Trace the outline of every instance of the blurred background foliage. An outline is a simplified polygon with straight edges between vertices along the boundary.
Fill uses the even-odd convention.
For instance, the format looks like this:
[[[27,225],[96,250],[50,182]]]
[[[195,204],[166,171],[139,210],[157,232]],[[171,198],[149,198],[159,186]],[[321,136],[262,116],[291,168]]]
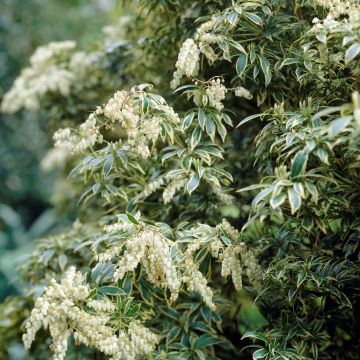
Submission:
[[[51,208],[51,193],[55,178],[51,173],[44,174],[39,167],[40,161],[51,145],[51,132],[44,116],[26,111],[21,111],[14,115],[0,114],[0,279],[0,303],[7,295],[15,294],[20,290],[15,270],[16,265],[21,259],[21,255],[28,253],[33,246],[33,239],[55,230],[60,225],[57,216]],[[0,100],[23,68],[28,65],[29,57],[38,46],[54,41],[76,39],[80,49],[95,43],[103,36],[101,29],[108,23],[117,19],[119,15],[119,7],[116,0],[1,0],[0,9]]]

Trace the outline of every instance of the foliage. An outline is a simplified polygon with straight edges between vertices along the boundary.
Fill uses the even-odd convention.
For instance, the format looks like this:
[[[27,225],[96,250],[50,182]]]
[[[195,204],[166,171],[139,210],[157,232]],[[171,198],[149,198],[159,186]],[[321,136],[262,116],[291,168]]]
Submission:
[[[31,83],[24,71],[3,102],[3,110],[12,111],[7,100],[19,93],[26,100],[20,105],[31,110],[29,84],[37,90],[36,108],[44,110],[51,121],[56,119],[55,146],[48,164],[61,167],[67,173],[72,197],[78,198],[77,220],[70,229],[53,237],[45,238],[20,269],[30,291],[36,298],[34,307],[24,326],[24,344],[32,351],[42,352],[46,334],[41,328],[49,328],[55,359],[63,359],[65,353],[76,356],[72,343],[87,345],[89,358],[132,359],[139,356],[157,359],[223,359],[240,358],[271,359],[357,359],[359,350],[358,331],[359,273],[359,146],[360,126],[359,61],[360,11],[358,2],[257,0],[251,1],[143,1],[137,3],[139,11],[122,21],[122,31],[110,30],[104,46],[99,47],[94,61],[72,70],[73,48],[64,43],[52,43],[36,52],[31,61]],[[74,72],[66,87],[41,88],[42,73],[36,71],[39,65]],[[256,320],[247,325],[244,313],[250,297],[255,303]],[[81,59],[94,58],[92,49]]]
[[[0,300],[1,302],[7,294],[19,292],[19,288],[14,270],[14,257],[29,251],[33,239],[43,234],[43,230],[54,226],[54,219],[47,210],[52,202],[51,193],[55,179],[53,171],[44,176],[38,165],[51,145],[50,135],[54,131],[43,115],[38,112],[21,111],[14,114],[0,114],[0,176],[1,180],[0,197],[0,236],[1,240]],[[109,12],[112,7],[111,2],[101,4],[95,1],[78,1],[44,2],[36,0],[5,0],[1,2],[0,25],[0,99],[9,88],[21,69],[27,64],[30,55],[36,47],[52,40],[62,40],[76,37],[80,47],[85,46],[95,46],[94,42],[103,37],[100,29],[109,20]],[[68,217],[68,213],[55,216],[62,227],[65,225],[64,219]],[[116,16],[114,9],[112,15]]]

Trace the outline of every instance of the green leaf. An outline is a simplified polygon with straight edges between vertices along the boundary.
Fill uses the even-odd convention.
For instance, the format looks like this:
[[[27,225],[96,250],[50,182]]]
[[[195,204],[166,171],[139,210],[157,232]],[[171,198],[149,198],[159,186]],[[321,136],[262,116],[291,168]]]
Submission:
[[[317,203],[318,199],[318,191],[315,185],[312,183],[308,181],[306,181],[305,184],[305,186],[310,194],[312,195],[312,201],[315,203]]]
[[[187,184],[187,189],[190,195],[198,186],[200,181],[198,174],[193,174]]]
[[[223,340],[219,338],[209,334],[205,334],[201,335],[195,344],[195,349],[200,349],[212,346],[223,342]]]
[[[220,123],[218,123],[217,126],[217,130],[222,140],[222,142],[225,142],[226,137],[227,133],[227,131],[224,125]]]
[[[268,350],[263,348],[261,349],[256,350],[253,354],[253,360],[261,359],[267,356],[268,354]]]
[[[331,122],[329,126],[328,132],[331,137],[335,136],[340,133],[343,132],[350,123],[353,118],[353,117],[349,115],[350,116],[343,116]]]
[[[342,292],[340,292],[340,298],[341,304],[347,307],[351,308],[353,307],[350,299]]]
[[[87,298],[89,299],[93,299],[97,293],[97,289],[95,288],[93,288],[90,292]]]
[[[345,62],[349,62],[354,59],[355,59],[356,56],[359,55],[360,51],[360,43],[354,43],[348,48],[345,54]]]
[[[129,221],[133,223],[134,224],[139,224],[138,220],[130,213],[128,211],[126,214]]]
[[[253,79],[255,80],[257,77],[259,73],[260,72],[259,67],[256,63],[253,70]]]
[[[291,214],[293,214],[300,209],[301,205],[301,197],[293,188],[289,188],[288,191],[288,199],[290,204],[291,210]]]
[[[185,130],[190,127],[195,115],[195,112],[190,112],[190,113],[186,115],[184,119],[182,124],[183,130]]]
[[[231,62],[230,49],[227,42],[222,42],[219,44],[219,48],[223,50],[223,58],[228,61]]]
[[[170,343],[176,339],[180,333],[181,331],[181,327],[177,326],[174,326],[168,333],[166,339],[168,343]]]
[[[337,112],[342,109],[341,108],[340,106],[336,107],[329,107],[322,110],[316,113],[313,117],[314,120],[322,117],[325,116],[329,115],[335,112]]]
[[[145,97],[144,96],[143,103],[143,113],[146,114],[148,110],[149,102],[147,98]]]
[[[46,265],[48,264],[48,263],[51,259],[55,253],[55,250],[53,249],[49,249],[45,251],[41,254],[40,258],[42,262]]]
[[[316,35],[316,38],[322,43],[326,44],[327,38],[326,34],[320,33]]]
[[[62,254],[59,255],[58,260],[59,266],[62,272],[65,270],[68,260],[66,255],[62,253]]]
[[[239,77],[241,77],[241,76],[245,70],[247,66],[248,60],[248,55],[246,54],[240,54],[236,62],[236,71]]]
[[[243,46],[239,43],[231,39],[230,38],[229,42],[232,46],[241,52],[245,54],[246,54],[246,51]]]
[[[222,116],[223,119],[226,124],[230,126],[233,126],[233,124],[232,120],[228,114],[223,113]]]
[[[328,165],[329,165],[328,154],[328,153],[325,149],[321,148],[317,148],[319,149],[316,149],[315,153],[321,161]]]
[[[207,358],[203,352],[198,349],[196,349],[195,352],[197,356],[197,359],[200,360],[206,360]]]
[[[92,186],[92,190],[95,195],[100,188],[100,183],[96,183]]]
[[[179,321],[180,319],[180,313],[176,310],[168,307],[162,306],[160,306],[159,309],[162,313],[176,321]]]
[[[266,340],[265,336],[260,333],[252,331],[248,331],[250,332],[246,332],[241,338],[241,340],[248,338],[254,338],[260,340],[264,342],[266,342]]]
[[[294,190],[303,198],[305,198],[305,191],[303,186],[301,182],[295,182],[293,186]]]
[[[314,224],[313,219],[311,216],[305,216],[303,220],[302,219],[302,224],[303,228],[307,230],[307,231],[311,231],[312,228]]]
[[[266,184],[255,184],[251,185],[247,187],[237,190],[237,192],[242,192],[254,190],[266,187],[269,185]]]
[[[207,119],[205,125],[206,132],[210,137],[213,142],[215,141],[215,131],[216,129],[215,124],[211,119]]]
[[[263,72],[265,79],[265,86],[268,86],[271,80],[271,78],[270,63],[264,56],[260,55],[258,55],[259,60],[260,62],[260,66]]]
[[[104,286],[97,289],[98,293],[100,293],[110,295],[126,295],[125,291],[122,289],[118,287],[114,286]]]
[[[103,169],[103,173],[105,177],[110,173],[113,163],[113,156],[110,154],[104,164]]]
[[[233,11],[229,13],[227,17],[227,21],[233,26],[236,24],[239,16],[238,15],[235,11]]]
[[[298,64],[299,63],[299,59],[293,58],[286,58],[286,60],[285,58],[281,64],[281,67],[294,64]]]
[[[128,159],[126,153],[123,149],[119,149],[117,152],[117,154],[122,162],[123,162],[124,166],[126,167],[128,163]]]
[[[253,207],[256,207],[260,201],[266,198],[273,190],[273,186],[269,186],[267,187],[259,193],[257,194],[253,200],[252,205],[253,203]]]
[[[163,121],[162,123],[161,121],[161,130],[162,128],[161,135],[162,137],[165,141],[165,135],[167,134],[169,137],[172,144],[174,140],[174,131],[173,127],[169,124]]]
[[[246,12],[244,12],[244,15],[251,21],[257,25],[261,26],[263,22],[261,18],[257,15],[252,13]]]
[[[202,135],[200,126],[197,126],[194,130],[191,136],[190,143],[190,147],[192,151],[200,141],[201,139],[201,135]]]
[[[198,112],[198,118],[199,124],[202,130],[204,130],[206,120],[206,116],[205,112],[201,109],[199,109]]]
[[[162,162],[163,162],[168,159],[171,158],[171,157],[176,155],[178,150],[172,150],[174,151],[170,151],[164,154],[162,158]]]
[[[298,274],[297,281],[297,287],[299,288],[304,281],[305,281],[307,277],[307,273],[306,271],[302,271]]]
[[[262,113],[257,113],[259,114],[254,114],[247,117],[242,120],[237,126],[238,127],[239,127],[248,122],[252,120],[261,116],[262,116]]]
[[[274,209],[275,209],[283,204],[286,199],[286,194],[280,194],[270,200],[270,206]]]
[[[197,321],[195,322],[190,324],[190,327],[193,329],[198,330],[204,332],[211,332],[212,330],[210,326],[204,322],[202,321]]]
[[[307,163],[308,157],[308,152],[302,150],[298,152],[297,152],[292,162],[291,171],[291,177],[295,177],[299,175],[305,168]]]

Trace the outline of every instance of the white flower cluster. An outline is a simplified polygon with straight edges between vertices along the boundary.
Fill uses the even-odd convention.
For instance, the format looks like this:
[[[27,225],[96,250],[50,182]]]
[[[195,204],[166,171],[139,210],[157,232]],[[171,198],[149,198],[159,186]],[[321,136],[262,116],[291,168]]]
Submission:
[[[150,282],[156,286],[169,289],[171,293],[171,302],[177,299],[182,284],[186,285],[189,291],[194,291],[199,293],[205,302],[211,309],[215,309],[215,305],[212,300],[213,296],[212,290],[208,287],[206,278],[199,270],[197,265],[193,259],[192,255],[201,246],[201,242],[192,242],[183,254],[179,248],[177,251],[178,257],[172,258],[171,251],[172,242],[166,239],[158,229],[140,222],[138,226],[138,232],[122,241],[121,245],[114,245],[104,253],[97,255],[97,260],[102,261],[109,261],[115,257],[119,257],[114,274],[114,282],[123,278],[127,272],[134,271],[140,264],[145,271]]]
[[[48,327],[53,341],[50,347],[54,354],[54,360],[63,360],[66,354],[68,337],[73,333],[76,344],[83,344],[97,349],[115,360],[122,359],[133,360],[137,355],[154,351],[156,345],[160,338],[145,328],[137,321],[130,322],[127,334],[123,329],[118,330],[120,335],[116,336],[116,330],[109,326],[110,315],[116,307],[108,300],[87,300],[91,290],[85,282],[84,276],[73,267],[68,270],[66,275],[59,284],[54,279],[45,290],[44,295],[38,298],[26,324],[26,331],[23,337],[25,347],[29,349],[35,337],[36,333],[42,326]],[[95,315],[84,310],[85,305],[92,308],[96,311]]]
[[[237,242],[239,238],[239,234],[238,230],[233,227],[226,219],[223,219],[221,225],[221,226],[229,236],[233,242]]]
[[[96,118],[94,113],[92,113],[85,122],[80,125],[79,133],[75,133],[69,128],[63,128],[56,131],[53,136],[54,144],[55,148],[58,148],[62,150],[67,154],[72,154],[77,153],[83,151],[92,146],[97,142],[101,143],[103,139],[102,135],[100,133],[99,128],[97,124]]]
[[[198,28],[194,38],[185,40],[181,47],[178,55],[178,59],[176,63],[176,70],[173,75],[173,79],[170,85],[173,90],[178,87],[183,76],[187,76],[189,78],[193,78],[197,76],[199,68],[200,56],[201,52],[211,64],[217,60],[218,56],[210,45],[213,44],[218,44],[224,41],[224,36],[212,32],[215,28],[217,24],[216,18],[212,18],[211,20],[203,24]]]
[[[133,223],[119,219],[119,222],[114,224],[106,225],[104,226],[104,230],[106,233],[110,233],[120,231],[132,231],[136,229],[136,227]]]
[[[210,106],[216,108],[220,112],[223,108],[222,100],[224,100],[227,91],[220,78],[216,78],[218,79],[214,79],[210,80],[208,87],[206,89],[206,95],[208,96],[209,104]]]
[[[155,104],[153,110],[157,110],[152,114],[144,114],[141,101],[147,95],[143,92],[138,92],[135,87],[129,92],[124,90],[116,92],[112,98],[102,107],[98,107],[95,113],[97,115],[101,114],[107,119],[106,127],[113,130],[116,123],[120,124],[125,131],[128,138],[128,143],[134,151],[144,158],[150,157],[150,150],[148,146],[149,141],[154,143],[159,137],[161,129],[161,123],[166,119],[173,123],[177,123],[180,121],[179,117],[170,106],[166,105],[164,99],[159,97],[159,103]]]
[[[34,53],[30,58],[30,62],[33,67],[44,67],[52,61],[55,55],[62,53],[62,52],[74,49],[76,46],[76,42],[72,41],[63,41],[61,42],[51,42],[44,46],[37,48]]]
[[[40,167],[44,172],[48,172],[52,170],[57,169],[63,168],[65,164],[67,159],[68,153],[60,148],[51,148],[45,155],[42,159],[40,163]]]
[[[254,97],[253,96],[250,92],[250,91],[243,87],[239,87],[235,89],[235,96],[242,98],[244,98],[250,100]]]
[[[132,95],[128,92],[124,90],[116,92],[113,96],[103,107],[104,108],[98,110],[98,112],[103,114],[111,122],[107,124],[110,128],[115,122],[119,122],[122,126],[127,132],[128,136],[132,137],[135,131],[140,118],[141,112],[140,104],[134,105],[132,101]]]
[[[228,277],[231,273],[233,283],[236,290],[240,290],[242,287],[242,269],[239,257],[241,250],[240,246],[230,245],[223,251],[222,258],[221,275],[224,277]]]
[[[107,300],[91,300],[87,302],[87,305],[92,308],[98,312],[111,312],[115,311],[115,306],[111,301]]]
[[[231,275],[234,286],[236,290],[240,290],[242,287],[242,275],[245,268],[246,274],[251,282],[256,288],[260,287],[257,277],[260,267],[256,260],[256,253],[250,249],[249,250],[244,242],[239,242],[239,232],[225,219],[223,219],[221,224],[214,228],[201,224],[191,230],[190,233],[195,239],[189,244],[186,253],[189,255],[200,249],[204,246],[209,246],[209,249],[213,257],[217,258],[221,263],[221,274],[223,277],[227,277]],[[233,243],[226,245],[221,241],[220,237],[224,231]]]
[[[128,28],[128,24],[132,21],[133,21],[133,16],[129,15],[125,15],[118,18],[116,23],[112,25],[107,25],[102,28],[102,32],[106,35],[105,44],[106,46],[111,48],[112,45],[123,41],[127,38],[126,29]]]
[[[185,75],[188,77],[196,77],[198,73],[199,68],[200,52],[198,47],[193,39],[188,39],[184,41],[181,47],[178,55],[178,59],[175,65],[177,69],[173,75],[173,79],[171,83],[171,88],[175,89],[180,83],[181,78]]]
[[[196,264],[193,259],[193,255],[196,251],[200,249],[204,242],[200,239],[197,239],[188,244],[184,256],[184,273],[183,280],[187,285],[189,290],[199,292],[202,297],[204,301],[210,309],[215,310],[216,307],[212,300],[213,296],[212,290],[208,287],[206,278],[203,275],[198,269]],[[213,228],[209,227],[203,229],[202,235],[205,236],[210,234],[206,231]]]
[[[194,261],[193,258],[186,253],[184,257],[184,271],[183,280],[187,285],[189,291],[194,291],[199,293],[207,306],[212,310],[217,309],[213,301],[213,294],[212,290],[208,287],[207,281],[203,274],[199,271],[197,266]]]
[[[65,41],[61,42],[52,42],[37,49],[30,59],[30,67],[24,69],[14,83],[12,87],[4,96],[1,107],[3,112],[14,113],[23,107],[30,110],[37,110],[40,106],[40,101],[43,96],[50,92],[59,93],[63,96],[67,96],[72,86],[78,87],[82,85],[82,80],[88,71],[90,64],[89,58],[82,53],[76,53],[68,60],[59,60],[60,56],[65,54],[68,59],[72,51],[75,47],[76,43],[72,41]]]
[[[71,57],[69,63],[69,70],[76,75],[76,81],[74,84],[78,90],[80,82],[85,79],[89,83],[95,80],[90,71],[92,65],[94,61],[95,55],[94,53],[87,53],[83,51],[76,51]]]
[[[54,145],[55,147],[64,151],[64,153],[71,153],[73,147],[76,142],[76,137],[71,134],[71,129],[69,128],[61,128],[56,131],[53,136]]]
[[[211,64],[216,61],[218,57],[213,49],[210,45],[216,43],[221,43],[224,39],[223,35],[217,35],[210,32],[215,29],[217,22],[215,18],[212,18],[211,20],[201,25],[198,29],[196,33],[195,38],[198,42],[198,44],[201,54],[202,52]]]
[[[129,237],[120,245],[116,245],[112,247],[105,253],[97,255],[98,261],[108,261],[115,257],[120,256],[116,266],[113,279],[116,281],[123,278],[127,272],[134,271],[140,263],[145,271],[150,282],[157,286],[170,289],[171,295],[171,299],[176,300],[181,285],[179,280],[176,266],[171,256],[171,247],[165,237],[155,228],[149,228],[141,229],[145,225],[140,223],[139,227],[140,231]],[[123,248],[126,250],[120,255]]]
[[[159,177],[145,186],[144,190],[140,193],[139,198],[145,199],[158,190],[164,185],[164,179],[161,177]]]
[[[356,22],[360,20],[360,5],[358,1],[354,0],[316,0],[318,4],[328,9],[329,11],[329,15],[333,18],[338,18],[342,16],[348,16],[350,22]]]
[[[97,124],[96,118],[94,114],[90,114],[88,118],[85,122],[80,125],[80,128],[78,141],[73,151],[76,152],[82,151],[92,146],[97,142],[102,142],[102,136],[99,131]]]
[[[164,188],[163,196],[163,200],[165,204],[171,202],[177,192],[186,186],[188,180],[182,176],[178,176],[178,177],[170,179],[167,179],[169,182],[165,189]]]
[[[211,192],[216,195],[221,202],[228,205],[234,202],[234,197],[224,192],[220,186],[215,185],[211,187]]]
[[[110,234],[115,233],[120,231],[123,232],[129,232],[136,231],[136,225],[128,221],[124,221],[123,219],[118,219],[120,220],[116,223],[110,224],[104,226],[104,231],[108,234]],[[96,255],[96,260],[100,262],[104,262],[109,261],[120,254],[124,245],[125,244],[121,244],[121,245],[112,246],[104,252]]]
[[[329,15],[323,20],[321,20],[317,18],[313,18],[312,23],[314,24],[313,26],[309,32],[311,33],[315,33],[319,41],[325,43],[327,38],[327,35],[332,32],[337,31],[337,28],[342,25],[339,21],[335,20],[331,15]]]
[[[226,247],[223,252],[221,258],[222,263],[221,272],[222,276],[226,277],[231,274],[234,285],[237,290],[242,289],[242,276],[244,267],[249,280],[256,288],[260,287],[257,277],[260,270],[260,267],[256,260],[256,253],[252,250],[248,248],[244,242],[239,242],[239,232],[225,219],[224,219],[219,227],[226,232],[233,242],[233,243]]]
[[[150,354],[154,352],[156,344],[160,341],[159,336],[153,333],[149,330],[141,325],[139,321],[132,321],[129,325],[127,333],[123,332],[119,332],[119,352],[113,356],[111,360],[133,360],[143,354]]]

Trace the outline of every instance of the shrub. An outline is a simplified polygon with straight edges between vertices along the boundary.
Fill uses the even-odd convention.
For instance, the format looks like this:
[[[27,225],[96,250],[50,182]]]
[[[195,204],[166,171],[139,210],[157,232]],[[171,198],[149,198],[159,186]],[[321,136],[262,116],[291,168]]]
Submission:
[[[43,110],[61,126],[53,136],[55,147],[46,163],[63,167],[71,189],[71,197],[79,197],[78,216],[72,228],[40,242],[38,248],[20,268],[31,294],[36,293],[35,305],[25,323],[23,339],[26,348],[43,350],[46,335],[52,337],[50,347],[55,359],[63,359],[69,345],[69,355],[77,357],[77,345],[86,345],[86,358],[223,359],[239,358],[268,359],[354,359],[358,357],[359,249],[359,175],[360,98],[359,94],[360,8],[356,1],[319,0],[311,1],[254,0],[250,1],[140,1],[139,12],[122,22],[123,39],[114,29],[95,53],[74,53],[72,42],[52,43],[38,50],[31,59],[31,67],[23,71],[3,101],[3,111],[13,111],[21,107]],[[247,324],[244,310],[250,306],[257,319]]]

